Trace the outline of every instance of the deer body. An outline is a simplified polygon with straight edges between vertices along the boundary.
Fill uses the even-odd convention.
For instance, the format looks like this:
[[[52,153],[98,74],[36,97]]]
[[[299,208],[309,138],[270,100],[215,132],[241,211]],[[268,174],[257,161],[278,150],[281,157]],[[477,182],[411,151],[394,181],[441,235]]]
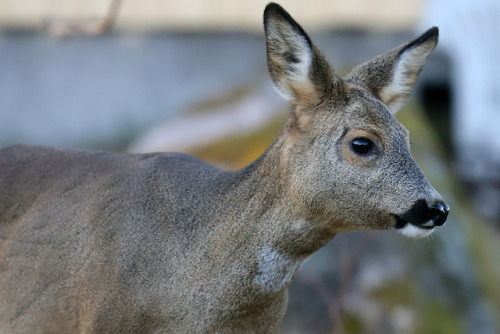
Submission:
[[[188,155],[178,154],[129,155],[110,153],[94,153],[34,147],[14,147],[3,150],[2,156],[28,167],[21,170],[2,165],[2,177],[13,181],[13,193],[1,193],[2,206],[2,244],[2,270],[9,270],[8,275],[1,275],[2,296],[0,329],[14,319],[19,326],[11,329],[23,331],[22,325],[35,326],[48,322],[47,314],[52,314],[55,320],[69,321],[62,328],[80,329],[84,332],[153,332],[168,329],[175,332],[204,332],[223,329],[224,321],[250,322],[243,329],[262,324],[255,330],[265,332],[270,328],[266,321],[255,321],[255,314],[245,320],[248,307],[278,320],[284,311],[283,305],[273,312],[268,309],[286,298],[283,289],[289,282],[272,276],[272,269],[262,270],[265,261],[260,254],[266,249],[254,246],[274,242],[261,239],[264,231],[270,232],[276,211],[268,196],[277,196],[254,184],[252,166],[241,172],[222,171]],[[23,193],[17,189],[37,184],[38,193]],[[272,294],[256,303],[248,296]],[[27,296],[22,300],[17,300],[20,294]],[[25,221],[37,222],[26,226]],[[228,219],[231,224],[220,224]]]
[[[271,3],[266,9],[265,22],[269,68],[276,87],[294,106],[291,116],[278,138],[259,159],[240,171],[224,171],[188,155],[178,153],[126,154],[64,150],[43,147],[15,146],[0,150],[0,332],[25,333],[94,333],[265,333],[276,332],[286,309],[288,286],[303,261],[338,233],[360,229],[397,229],[411,236],[425,236],[445,221],[448,209],[437,192],[429,184],[409,153],[407,132],[392,115],[408,93],[425,61],[437,42],[437,30],[432,30],[417,39],[356,68],[346,79],[338,78],[302,29],[280,6]]]

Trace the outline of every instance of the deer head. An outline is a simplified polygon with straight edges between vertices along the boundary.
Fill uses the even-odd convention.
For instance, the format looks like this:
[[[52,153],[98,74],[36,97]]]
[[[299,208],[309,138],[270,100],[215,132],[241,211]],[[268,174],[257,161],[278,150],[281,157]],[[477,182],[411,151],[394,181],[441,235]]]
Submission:
[[[422,237],[429,235],[435,227],[444,225],[449,209],[435,189],[428,182],[410,154],[409,133],[394,116],[410,93],[424,64],[438,42],[438,28],[432,28],[416,39],[393,49],[357,67],[345,79],[339,76],[304,31],[283,8],[276,4],[269,4],[264,13],[268,65],[274,85],[281,95],[291,102],[293,110],[282,137],[281,167],[289,179],[293,206],[307,213],[307,220],[327,223],[338,231],[365,229],[396,229],[407,236]]]

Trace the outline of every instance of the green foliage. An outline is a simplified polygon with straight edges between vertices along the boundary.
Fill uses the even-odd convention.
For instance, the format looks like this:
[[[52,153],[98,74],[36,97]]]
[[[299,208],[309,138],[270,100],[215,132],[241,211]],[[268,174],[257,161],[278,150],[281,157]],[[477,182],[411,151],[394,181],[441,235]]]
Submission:
[[[362,320],[356,315],[351,313],[344,313],[342,318],[343,326],[344,333],[349,334],[362,334],[366,333],[366,329],[364,328]]]
[[[379,287],[375,289],[371,292],[371,297],[375,299],[380,302],[380,304],[386,308],[393,308],[399,306],[403,306],[407,307],[411,304],[414,299],[415,283],[411,278],[390,282],[390,284],[386,284]]]
[[[422,304],[419,314],[419,320],[416,325],[415,334],[454,334],[463,333],[467,332],[462,327],[462,320],[453,312],[451,308],[446,306],[441,300],[433,299],[429,296],[427,296]]]

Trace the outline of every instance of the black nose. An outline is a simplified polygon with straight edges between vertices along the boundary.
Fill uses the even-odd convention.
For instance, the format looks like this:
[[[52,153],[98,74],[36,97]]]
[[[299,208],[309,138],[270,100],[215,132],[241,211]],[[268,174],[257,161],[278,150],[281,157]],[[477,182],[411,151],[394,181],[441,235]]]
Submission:
[[[396,228],[404,228],[409,223],[423,229],[432,229],[437,226],[442,226],[446,221],[450,208],[442,201],[436,201],[429,204],[425,199],[418,199],[409,210],[402,214],[396,216]]]
[[[431,212],[431,216],[435,226],[442,226],[446,221],[448,214],[450,210],[449,206],[442,202],[434,202],[429,208]]]

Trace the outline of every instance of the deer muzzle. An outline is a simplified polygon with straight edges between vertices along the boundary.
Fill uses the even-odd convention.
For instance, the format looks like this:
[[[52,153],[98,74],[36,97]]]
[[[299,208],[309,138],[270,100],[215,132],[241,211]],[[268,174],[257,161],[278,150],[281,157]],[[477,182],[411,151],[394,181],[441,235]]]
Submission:
[[[410,226],[416,227],[418,229],[430,231],[437,226],[442,226],[446,221],[450,208],[441,200],[432,202],[430,205],[424,199],[420,199],[407,211],[401,215],[396,215],[396,223],[395,228],[399,230],[404,234],[409,234],[404,231],[411,229],[413,232],[417,231]],[[412,233],[412,236],[420,236],[419,233]],[[430,234],[423,232],[422,236]]]

